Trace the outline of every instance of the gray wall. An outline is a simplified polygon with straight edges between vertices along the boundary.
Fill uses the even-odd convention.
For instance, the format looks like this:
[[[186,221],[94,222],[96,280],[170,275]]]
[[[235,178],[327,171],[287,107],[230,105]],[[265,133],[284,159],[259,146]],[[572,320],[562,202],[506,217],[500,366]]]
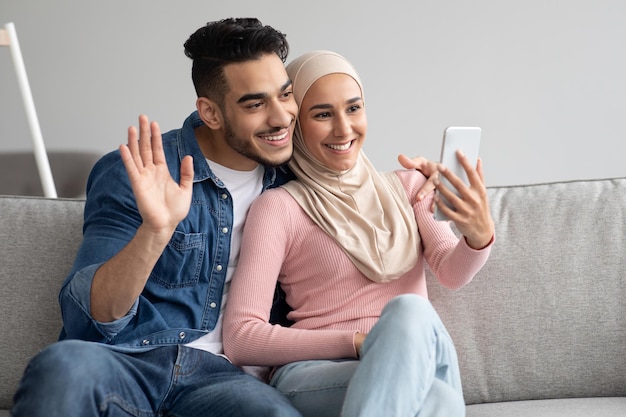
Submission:
[[[92,150],[104,153],[126,141],[126,130],[143,112],[159,122],[163,130],[176,128],[194,108],[195,96],[190,78],[190,61],[184,56],[182,44],[193,31],[208,21],[230,16],[254,16],[286,33],[292,47],[290,59],[310,49],[332,49],[353,60],[364,81],[370,127],[365,150],[380,170],[394,170],[398,152],[438,159],[442,132],[448,125],[479,125],[484,129],[481,152],[489,185],[502,185],[626,175],[626,137],[623,126],[626,119],[626,2],[619,0],[531,0],[520,2],[490,0],[388,1],[372,2],[339,0],[308,2],[280,0],[205,1],[137,0],[130,1],[42,0],[0,0],[0,24],[15,23],[46,145],[49,150]],[[0,152],[31,149],[30,137],[8,49],[0,49]]]

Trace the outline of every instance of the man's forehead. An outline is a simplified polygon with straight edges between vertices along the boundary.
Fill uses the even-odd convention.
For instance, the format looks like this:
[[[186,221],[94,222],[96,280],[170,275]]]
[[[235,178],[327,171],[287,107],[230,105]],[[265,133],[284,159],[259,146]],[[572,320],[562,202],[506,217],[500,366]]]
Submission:
[[[291,84],[282,60],[276,54],[267,54],[258,59],[229,64],[224,67],[224,74],[228,87],[228,91],[227,95],[233,98],[237,101],[242,97],[250,95],[267,95],[278,94]]]

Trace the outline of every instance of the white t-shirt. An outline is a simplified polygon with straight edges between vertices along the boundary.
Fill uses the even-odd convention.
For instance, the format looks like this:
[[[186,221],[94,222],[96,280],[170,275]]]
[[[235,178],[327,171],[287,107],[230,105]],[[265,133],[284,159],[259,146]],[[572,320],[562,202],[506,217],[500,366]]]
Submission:
[[[230,193],[233,200],[233,224],[231,236],[231,245],[229,261],[219,316],[215,329],[211,332],[187,344],[187,346],[207,351],[219,355],[223,355],[222,329],[223,319],[223,313],[233,275],[238,263],[243,228],[249,207],[262,191],[263,184],[264,168],[260,165],[252,171],[239,171],[228,168],[211,161],[207,160],[216,176],[223,182]]]

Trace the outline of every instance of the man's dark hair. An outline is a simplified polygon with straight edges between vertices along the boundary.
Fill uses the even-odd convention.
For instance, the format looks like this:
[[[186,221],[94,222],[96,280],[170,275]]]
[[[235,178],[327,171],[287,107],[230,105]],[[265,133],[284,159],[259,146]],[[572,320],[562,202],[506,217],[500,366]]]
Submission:
[[[264,25],[256,18],[228,18],[222,20],[209,22],[190,36],[184,45],[185,55],[193,60],[192,69],[192,79],[198,97],[206,97],[223,106],[223,98],[227,91],[228,86],[222,70],[227,64],[238,63],[258,59],[264,54],[275,53],[284,63],[290,50],[285,35],[270,26]]]

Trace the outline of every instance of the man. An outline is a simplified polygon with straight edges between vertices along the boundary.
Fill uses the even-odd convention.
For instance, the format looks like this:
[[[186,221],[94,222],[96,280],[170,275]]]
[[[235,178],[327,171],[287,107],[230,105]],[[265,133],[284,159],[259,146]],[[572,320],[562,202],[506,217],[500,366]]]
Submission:
[[[296,416],[300,415],[279,392],[231,364],[222,354],[221,313],[228,294],[229,280],[237,264],[241,232],[249,204],[265,189],[278,186],[291,179],[291,173],[282,165],[291,157],[293,128],[297,109],[284,65],[289,47],[284,35],[254,19],[227,19],[206,24],[185,42],[185,54],[193,60],[192,77],[197,93],[196,111],[185,120],[182,128],[161,135],[157,124],[140,115],[138,132],[133,126],[128,131],[128,144],[102,158],[95,166],[88,181],[83,240],[73,267],[61,289],[60,300],[64,325],[58,342],[46,348],[30,362],[15,396],[13,417],[70,416]]]
[[[300,416],[284,397],[268,385],[245,373],[221,356],[220,310],[228,290],[226,282],[236,264],[238,234],[250,201],[264,189],[284,183],[289,178],[287,170],[275,168],[290,159],[292,149],[291,139],[297,108],[291,94],[291,84],[283,66],[289,49],[284,35],[254,19],[230,19],[209,23],[186,40],[185,52],[193,61],[192,77],[198,94],[197,111],[188,118],[181,129],[161,135],[157,125],[140,116],[139,143],[135,128],[130,128],[128,145],[98,161],[89,179],[85,211],[84,240],[60,295],[64,325],[59,342],[47,348],[32,361],[15,396],[14,416],[181,416]]]

